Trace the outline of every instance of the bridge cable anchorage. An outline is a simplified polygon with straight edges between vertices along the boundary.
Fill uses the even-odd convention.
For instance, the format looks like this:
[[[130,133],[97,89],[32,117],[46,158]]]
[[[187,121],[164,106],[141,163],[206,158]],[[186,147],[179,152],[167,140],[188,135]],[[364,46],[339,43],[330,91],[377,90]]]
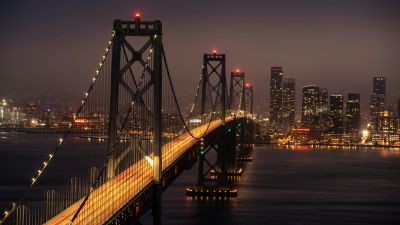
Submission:
[[[4,223],[10,215],[12,215],[19,206],[23,206],[21,204],[29,193],[32,187],[36,184],[38,180],[41,176],[46,170],[50,163],[61,149],[64,141],[68,136],[73,129],[73,125],[76,119],[80,114],[87,101],[89,96],[92,91],[100,72],[102,69],[107,56],[108,56],[109,51],[114,39],[115,31],[113,31],[111,39],[107,42],[107,46],[105,52],[102,56],[94,75],[92,79],[92,82],[86,92],[84,92],[84,96],[82,100],[81,99],[81,104],[76,111],[75,115],[73,117],[72,123],[70,123],[68,128],[64,133],[62,138],[59,138],[59,143],[56,148],[52,153],[49,153],[49,158],[45,161],[43,163],[41,168],[37,170],[37,174],[31,180],[31,184],[26,188],[21,196],[17,202],[12,203],[11,209],[5,211],[4,216],[0,221],[0,225]]]
[[[178,102],[173,84],[170,74],[169,68],[167,63],[164,48],[162,44],[162,52],[164,63],[166,67],[167,75],[168,79],[172,92],[174,101],[176,106],[179,113],[180,118],[184,125],[184,127],[190,136],[195,139],[199,139],[203,138],[208,131],[213,120],[214,114],[211,115],[206,129],[200,136],[196,136],[192,133],[190,128],[187,125],[186,121],[183,117],[183,115]],[[216,108],[216,104],[214,104],[213,112]],[[196,100],[197,98],[197,93],[195,99]],[[198,91],[200,86],[200,84],[198,87]]]

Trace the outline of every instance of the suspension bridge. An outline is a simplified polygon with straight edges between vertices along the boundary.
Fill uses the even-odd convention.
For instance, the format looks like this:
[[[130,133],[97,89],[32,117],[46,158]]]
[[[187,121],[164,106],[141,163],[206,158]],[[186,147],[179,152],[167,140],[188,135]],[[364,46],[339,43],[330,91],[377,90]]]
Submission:
[[[189,108],[181,108],[176,96],[162,41],[163,34],[161,21],[142,21],[137,14],[134,21],[114,20],[112,34],[97,69],[94,73],[91,85],[83,95],[81,105],[74,116],[67,131],[59,139],[55,149],[49,149],[48,157],[40,163],[28,186],[20,198],[15,200],[5,212],[1,219],[0,224],[92,224],[136,224],[142,215],[152,209],[153,224],[161,224],[161,195],[181,172],[192,167],[198,161],[198,174],[197,183],[186,189],[186,195],[194,197],[228,198],[237,196],[234,176],[240,176],[245,162],[251,151],[254,123],[252,119],[253,107],[253,86],[245,81],[245,74],[239,70],[232,72],[230,78],[230,88],[228,93],[225,64],[226,56],[214,50],[209,54],[204,54],[203,65],[193,103]],[[216,160],[208,155],[215,150]]]

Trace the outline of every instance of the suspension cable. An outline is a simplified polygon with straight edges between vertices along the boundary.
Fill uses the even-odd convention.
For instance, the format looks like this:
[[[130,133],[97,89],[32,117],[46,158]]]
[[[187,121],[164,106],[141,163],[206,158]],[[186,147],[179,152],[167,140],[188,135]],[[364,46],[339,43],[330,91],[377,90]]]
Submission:
[[[112,147],[112,151],[110,151],[107,155],[105,159],[105,162],[103,166],[92,185],[89,191],[86,195],[79,207],[72,218],[69,224],[69,225],[73,225],[72,224],[78,216],[80,212],[81,211],[88,200],[91,194],[92,194],[99,182],[101,177],[104,173],[112,156],[116,150],[116,148],[118,144],[118,142],[114,142]],[[130,115],[132,111],[133,105],[131,104],[127,113],[124,119],[124,121],[120,129],[120,133],[118,137],[119,139],[123,134],[122,130],[123,131],[126,127],[129,116]],[[150,51],[147,58],[146,65],[143,70],[139,85],[138,87],[135,81],[135,85],[138,89],[139,88],[141,84],[146,73],[146,70],[149,64],[149,61],[152,51]],[[132,76],[133,74],[131,67],[128,68],[130,69]]]
[[[203,134],[197,137],[193,135],[193,134],[190,129],[187,125],[185,120],[183,117],[182,112],[178,103],[172,80],[170,75],[169,68],[167,62],[163,45],[161,47],[163,59],[164,63],[166,67],[167,75],[172,92],[174,99],[174,101],[177,107],[178,113],[179,111],[180,118],[183,123],[186,130],[190,135],[192,137],[195,139],[200,139],[204,137],[207,133],[209,129],[214,116],[214,114],[212,113],[206,129]],[[216,103],[213,108],[213,111],[215,111],[216,105]]]
[[[59,137],[59,143],[56,148],[53,152],[49,154],[49,160],[45,161],[44,165],[40,170],[41,172],[34,178],[32,178],[32,182],[24,191],[22,195],[18,199],[17,203],[13,203],[10,211],[0,220],[0,224],[3,224],[5,221],[24,200],[25,198],[30,192],[32,188],[37,182],[39,178],[43,175],[50,162],[57,154],[62,148],[64,141],[68,137],[72,130],[75,119],[79,116],[83,109],[83,108],[87,102],[89,96],[93,89],[95,85],[101,70],[102,69],[107,56],[114,40],[115,33],[113,30],[111,39],[109,40],[104,54],[101,61],[100,61],[98,69],[96,71],[95,75],[92,80],[92,82],[87,91],[84,97],[81,102],[81,104],[76,111],[73,117],[72,122],[69,126],[64,132],[61,139]]]

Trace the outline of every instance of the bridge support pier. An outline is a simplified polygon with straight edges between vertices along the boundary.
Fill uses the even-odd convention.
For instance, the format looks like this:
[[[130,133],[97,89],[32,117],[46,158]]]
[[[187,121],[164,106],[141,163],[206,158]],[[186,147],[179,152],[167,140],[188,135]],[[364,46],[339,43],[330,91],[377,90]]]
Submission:
[[[252,161],[251,153],[253,146],[253,124],[246,121],[248,120],[244,121],[245,125],[240,126],[240,130],[238,144],[238,152],[237,161],[240,162],[247,162]]]
[[[233,188],[234,183],[230,178],[237,175],[239,171],[236,171],[236,135],[235,128],[229,128],[222,126],[220,132],[221,138],[214,140],[209,140],[201,139],[198,146],[199,150],[198,178],[196,187],[186,188],[186,195],[190,197],[207,197],[216,198],[220,197],[224,198],[235,197],[237,196],[237,190]],[[217,154],[217,159],[213,164],[205,157],[211,150],[215,150]],[[208,167],[206,171],[204,166]]]
[[[152,208],[153,224],[154,225],[161,225],[161,188],[159,184],[154,184],[153,189],[153,193],[154,199]]]
[[[204,138],[201,138],[200,142],[198,143],[199,153],[199,159],[198,174],[197,185],[200,186],[204,184],[204,161],[206,160],[205,157],[204,140]]]
[[[225,133],[223,137],[219,140],[218,145],[218,152],[217,161],[220,170],[217,174],[218,181],[220,186],[225,186],[229,185],[229,178],[239,175],[238,172],[239,170],[236,169],[236,132],[236,128],[225,128]]]

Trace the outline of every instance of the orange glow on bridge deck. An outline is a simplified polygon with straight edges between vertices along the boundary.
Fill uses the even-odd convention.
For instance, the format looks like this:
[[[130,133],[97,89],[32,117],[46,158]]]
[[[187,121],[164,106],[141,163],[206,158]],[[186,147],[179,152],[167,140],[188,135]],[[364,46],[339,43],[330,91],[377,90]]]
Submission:
[[[108,181],[93,191],[88,200],[75,220],[73,224],[89,224],[91,225],[102,224],[109,219],[122,207],[126,204],[148,185],[152,182],[153,178],[152,168],[150,164],[143,158],[124,171]],[[188,132],[165,144],[162,149],[162,168],[163,170],[172,164],[180,156],[196,143],[198,140],[193,138]],[[68,225],[73,216],[78,209],[83,200],[81,199],[45,223],[47,225]],[[207,130],[208,124],[205,124],[191,130],[194,135],[201,136]],[[210,123],[207,133],[211,132],[223,124],[222,120],[216,120]],[[232,121],[234,117],[227,117],[226,122]]]

